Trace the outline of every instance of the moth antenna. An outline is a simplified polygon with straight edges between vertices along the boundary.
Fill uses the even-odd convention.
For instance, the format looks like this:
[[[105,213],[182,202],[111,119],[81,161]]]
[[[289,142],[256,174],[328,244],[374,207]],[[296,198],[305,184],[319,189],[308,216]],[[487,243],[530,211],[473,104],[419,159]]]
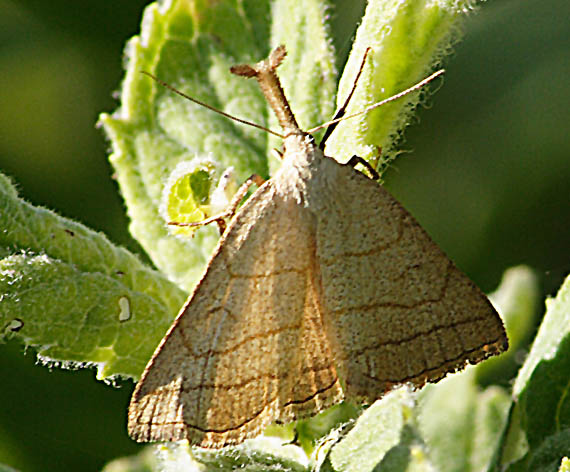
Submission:
[[[360,77],[365,66],[367,57],[371,49],[372,48],[368,47],[365,52],[358,72],[353,84],[352,88],[344,103],[341,108],[339,108],[333,117],[331,121],[337,120],[343,117],[355,90]],[[338,121],[328,126],[320,143],[319,148],[323,151],[327,140],[336,128]]]
[[[388,103],[401,98],[406,95],[418,90],[436,78],[442,75],[446,70],[441,69],[421,81],[407,89],[383,100],[373,104],[358,112],[329,121],[307,131],[310,134],[321,129],[334,125],[339,122],[345,120],[370,112],[370,111]]]
[[[146,75],[164,87],[184,98],[190,101],[208,109],[225,117],[242,124],[251,126],[284,139],[285,136],[261,125],[239,118],[229,114],[190,96],[184,93],[150,73],[145,71],[141,71],[142,74]]]

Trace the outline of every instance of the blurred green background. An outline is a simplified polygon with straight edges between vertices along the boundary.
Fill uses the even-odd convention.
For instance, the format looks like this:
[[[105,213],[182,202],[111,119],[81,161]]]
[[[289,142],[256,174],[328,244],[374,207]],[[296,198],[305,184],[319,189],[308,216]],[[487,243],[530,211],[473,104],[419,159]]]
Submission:
[[[570,107],[570,2],[566,0],[495,0],[468,18],[465,37],[448,60],[444,85],[431,101],[431,107],[420,112],[417,124],[409,128],[401,148],[406,150],[385,176],[386,185],[422,223],[448,254],[487,292],[495,288],[505,267],[522,263],[530,264],[541,277],[545,295],[553,292],[570,268],[570,148],[568,111]],[[108,145],[95,124],[99,113],[117,107],[112,97],[122,78],[122,51],[125,40],[138,33],[144,1],[115,2],[58,0],[0,0],[0,169],[15,179],[23,196],[36,205],[42,205],[106,233],[115,242],[140,251],[127,232],[127,220],[106,156]],[[3,387],[0,396],[0,461],[23,471],[96,471],[113,458],[137,452],[140,446],[128,439],[125,428],[127,405],[133,383],[124,381],[118,389],[95,381],[93,370],[71,372],[37,366],[34,353],[13,342],[0,346],[0,375]],[[350,40],[364,5],[363,1],[337,1],[334,31],[340,66],[349,50]]]

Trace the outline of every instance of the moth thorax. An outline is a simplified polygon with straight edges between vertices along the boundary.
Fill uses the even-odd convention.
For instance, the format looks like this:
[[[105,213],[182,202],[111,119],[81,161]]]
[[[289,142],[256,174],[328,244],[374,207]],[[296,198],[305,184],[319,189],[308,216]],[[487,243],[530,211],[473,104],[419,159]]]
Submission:
[[[293,161],[294,164],[301,166],[312,161],[314,152],[317,148],[313,136],[310,135],[304,132],[290,133],[283,141],[284,161]]]

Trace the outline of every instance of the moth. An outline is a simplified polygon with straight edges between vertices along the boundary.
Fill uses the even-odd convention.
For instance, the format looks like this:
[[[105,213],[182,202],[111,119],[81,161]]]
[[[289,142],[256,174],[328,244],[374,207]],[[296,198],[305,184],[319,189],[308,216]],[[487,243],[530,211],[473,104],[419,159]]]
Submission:
[[[273,421],[288,422],[315,414],[343,400],[371,403],[400,384],[409,383],[417,387],[439,380],[447,374],[506,350],[508,343],[501,319],[483,293],[461,272],[395,198],[378,183],[353,167],[362,162],[374,176],[374,170],[356,156],[345,165],[324,154],[325,143],[344,113],[350,96],[328,127],[322,141],[318,145],[312,135],[300,129],[286,99],[276,71],[287,53],[282,45],[256,65],[233,66],[232,73],[256,80],[282,126],[283,150],[281,168],[242,205],[225,229],[203,276],[154,353],[134,391],[128,413],[128,432],[136,441],[174,441],[186,439],[193,445],[217,449],[256,436]]]

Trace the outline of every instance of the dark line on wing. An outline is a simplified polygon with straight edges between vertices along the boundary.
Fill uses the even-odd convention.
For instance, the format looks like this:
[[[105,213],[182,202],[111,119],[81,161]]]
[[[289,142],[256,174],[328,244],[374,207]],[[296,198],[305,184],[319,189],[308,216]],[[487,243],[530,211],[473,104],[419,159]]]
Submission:
[[[202,428],[188,423],[184,423],[186,427],[205,433],[213,433],[222,434],[231,431],[241,429],[242,427],[258,418],[271,404],[278,400],[278,396],[268,403],[260,410],[251,417],[239,424],[230,428],[220,429],[212,429]],[[316,391],[314,393],[302,400],[293,400],[284,404],[283,407],[290,406],[288,405],[306,403],[314,398],[318,395],[323,393],[332,388],[338,381],[338,377],[336,377],[331,384]],[[163,426],[180,424],[180,422],[173,422],[155,423],[149,422],[151,423],[141,423],[144,425],[149,427],[154,426]]]
[[[196,359],[207,357],[214,355],[224,355],[235,351],[245,344],[259,338],[265,338],[271,336],[277,335],[289,330],[299,330],[302,326],[302,322],[296,324],[284,326],[277,329],[256,333],[246,337],[232,346],[224,350],[218,351],[209,349],[201,354],[195,354],[186,346],[190,356]]]
[[[384,251],[400,241],[403,236],[404,232],[404,225],[401,219],[398,221],[397,236],[392,240],[386,243],[382,246],[377,246],[367,251],[359,252],[352,252],[348,251],[339,253],[329,258],[319,257],[319,263],[330,266],[336,261],[340,259],[344,259],[347,257],[357,257],[370,256]]]
[[[291,268],[274,271],[270,273],[264,274],[237,274],[231,271],[229,267],[227,267],[227,271],[230,277],[230,278],[247,279],[260,279],[283,275],[285,274],[296,273],[302,275],[307,271],[308,267],[300,268]]]
[[[432,303],[436,303],[440,301],[444,298],[448,288],[451,275],[451,261],[446,270],[445,279],[440,294],[437,298],[427,299],[411,304],[406,304],[390,302],[384,302],[374,303],[367,305],[358,305],[354,307],[350,307],[339,309],[330,309],[330,312],[336,315],[341,315],[347,312],[362,310],[366,311],[377,308],[404,308],[411,309],[423,306],[424,305]],[[399,279],[405,277],[404,273]]]
[[[340,359],[345,360],[349,357],[361,355],[370,350],[378,349],[384,346],[393,345],[398,345],[409,342],[413,340],[433,333],[438,331],[455,328],[462,325],[483,321],[487,318],[483,317],[480,317],[478,318],[474,318],[467,320],[460,321],[446,325],[435,326],[428,330],[417,333],[409,337],[401,339],[377,343],[355,351],[350,351],[350,355],[344,356]],[[468,350],[463,352],[469,352]]]
[[[492,341],[483,343],[483,344],[475,348],[463,352],[455,357],[445,360],[436,366],[424,369],[416,374],[400,379],[391,379],[387,378],[383,379],[377,378],[367,374],[360,373],[365,377],[378,382],[388,382],[397,384],[401,384],[412,380],[419,377],[423,374],[432,371],[436,371],[447,364],[461,359],[465,354],[469,354],[480,351],[484,354],[483,359],[490,357],[494,353],[491,349],[485,353],[484,346],[494,346],[501,340],[501,336]],[[450,371],[443,373],[442,377],[446,375]],[[466,363],[469,359],[465,359]],[[438,379],[430,379],[434,381]]]

